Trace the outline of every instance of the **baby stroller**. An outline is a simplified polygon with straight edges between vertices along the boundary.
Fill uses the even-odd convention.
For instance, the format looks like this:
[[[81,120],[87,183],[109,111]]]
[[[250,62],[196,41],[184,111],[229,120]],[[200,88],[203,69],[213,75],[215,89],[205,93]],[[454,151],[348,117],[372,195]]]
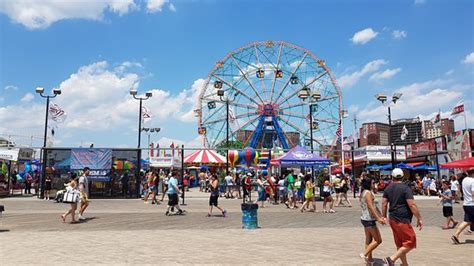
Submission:
[[[64,184],[64,189],[60,190],[59,189],[56,193],[55,199],[54,199],[56,203],[62,203],[63,199],[63,196],[67,189],[68,185],[69,184]]]

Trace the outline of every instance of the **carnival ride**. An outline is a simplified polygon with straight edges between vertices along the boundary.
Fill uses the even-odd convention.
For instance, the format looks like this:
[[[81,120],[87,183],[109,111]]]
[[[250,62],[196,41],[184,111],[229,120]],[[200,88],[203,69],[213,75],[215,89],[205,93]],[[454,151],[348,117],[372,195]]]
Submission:
[[[332,149],[337,138],[336,134],[341,121],[342,95],[334,77],[325,62],[306,49],[281,41],[263,41],[249,44],[231,52],[216,64],[209,74],[200,94],[198,107],[195,111],[198,118],[198,133],[203,136],[205,148],[215,148],[221,146],[227,141],[240,141],[245,146],[256,148],[278,148],[289,149],[302,143],[306,146],[311,146],[311,138],[316,147],[327,151]]]

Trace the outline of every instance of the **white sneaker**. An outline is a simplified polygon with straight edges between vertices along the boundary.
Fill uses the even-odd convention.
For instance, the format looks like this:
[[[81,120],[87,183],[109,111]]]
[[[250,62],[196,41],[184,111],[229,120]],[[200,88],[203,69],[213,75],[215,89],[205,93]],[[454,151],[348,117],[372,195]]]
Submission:
[[[79,214],[78,219],[81,220],[85,220],[86,218]]]

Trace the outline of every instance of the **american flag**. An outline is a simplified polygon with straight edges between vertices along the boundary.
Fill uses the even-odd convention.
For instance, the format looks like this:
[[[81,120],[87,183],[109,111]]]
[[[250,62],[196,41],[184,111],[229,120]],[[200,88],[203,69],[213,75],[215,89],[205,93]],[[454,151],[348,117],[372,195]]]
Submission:
[[[340,141],[342,134],[342,126],[340,121],[338,127],[336,131],[336,135],[338,139],[338,141]]]

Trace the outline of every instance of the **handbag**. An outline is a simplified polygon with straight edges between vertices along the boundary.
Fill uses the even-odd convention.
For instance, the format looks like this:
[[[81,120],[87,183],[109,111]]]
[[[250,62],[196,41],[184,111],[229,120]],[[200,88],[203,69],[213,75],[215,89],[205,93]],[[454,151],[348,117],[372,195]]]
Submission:
[[[63,203],[76,203],[78,201],[79,193],[76,193],[78,192],[71,190],[67,190],[63,195]]]

